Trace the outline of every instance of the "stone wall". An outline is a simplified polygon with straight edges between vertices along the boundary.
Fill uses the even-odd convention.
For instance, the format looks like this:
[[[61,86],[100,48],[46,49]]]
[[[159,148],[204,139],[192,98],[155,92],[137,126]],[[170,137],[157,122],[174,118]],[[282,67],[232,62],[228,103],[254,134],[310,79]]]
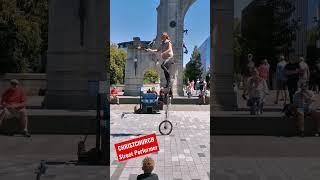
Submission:
[[[47,81],[47,79],[46,74],[30,73],[7,73],[7,74],[0,76],[0,93],[2,94],[7,87],[9,86],[9,82],[11,79],[15,79],[19,80],[23,88],[28,96],[36,96],[39,94],[39,90],[42,89],[46,89]]]

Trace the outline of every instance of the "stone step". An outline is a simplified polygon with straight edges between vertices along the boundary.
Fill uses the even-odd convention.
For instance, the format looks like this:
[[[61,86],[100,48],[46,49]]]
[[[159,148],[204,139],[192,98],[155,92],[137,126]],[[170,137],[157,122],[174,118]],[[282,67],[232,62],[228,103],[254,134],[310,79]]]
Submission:
[[[282,136],[289,136],[295,134],[296,130],[296,125],[294,121],[286,119],[281,113],[277,112],[265,112],[261,115],[251,115],[247,112],[240,112],[230,111],[228,112],[213,112],[211,115],[211,122],[210,126],[212,135],[259,135]],[[311,121],[305,121],[305,127],[306,133],[310,133],[314,132],[315,123]]]
[[[175,104],[199,104],[199,102],[198,97],[192,97],[190,98],[178,96],[174,96],[172,102],[170,103]],[[119,100],[120,104],[139,104],[140,100],[140,97],[136,96],[119,96]]]
[[[29,123],[28,128],[29,126],[29,131],[33,134],[95,134],[96,130],[96,111],[92,110],[86,111],[58,110],[36,109],[29,109],[28,112]],[[17,127],[18,125],[17,120],[13,119],[5,123],[4,123],[0,130],[2,132],[6,132],[10,131],[17,132]]]

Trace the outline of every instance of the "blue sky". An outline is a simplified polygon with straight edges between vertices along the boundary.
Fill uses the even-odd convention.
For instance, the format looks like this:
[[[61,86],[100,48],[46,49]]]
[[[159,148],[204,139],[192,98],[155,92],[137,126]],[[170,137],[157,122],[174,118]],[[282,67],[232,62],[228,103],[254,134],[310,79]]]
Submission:
[[[161,1],[159,0],[111,0],[110,3],[111,6],[110,11],[110,31],[111,41],[114,43],[124,42],[127,41],[131,41],[133,37],[137,36],[141,38],[141,40],[150,40],[154,39],[156,35],[157,25],[157,13],[156,9]],[[185,20],[185,29],[188,29],[188,35],[186,35],[184,40],[187,47],[188,47],[189,53],[184,56],[184,64],[186,64],[189,60],[193,49],[196,44],[198,47],[209,37],[210,33],[210,0],[197,0],[190,8],[186,15]]]

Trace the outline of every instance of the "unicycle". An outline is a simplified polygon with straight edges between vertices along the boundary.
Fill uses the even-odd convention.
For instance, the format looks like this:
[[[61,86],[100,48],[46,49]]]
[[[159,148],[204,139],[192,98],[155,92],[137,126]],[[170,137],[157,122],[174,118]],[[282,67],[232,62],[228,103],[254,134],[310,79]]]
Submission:
[[[173,127],[172,123],[168,120],[169,118],[169,113],[171,102],[172,97],[169,92],[171,91],[171,89],[170,87],[166,93],[166,99],[167,101],[165,111],[165,120],[162,121],[159,126],[159,132],[163,135],[168,135],[172,132],[173,128]]]

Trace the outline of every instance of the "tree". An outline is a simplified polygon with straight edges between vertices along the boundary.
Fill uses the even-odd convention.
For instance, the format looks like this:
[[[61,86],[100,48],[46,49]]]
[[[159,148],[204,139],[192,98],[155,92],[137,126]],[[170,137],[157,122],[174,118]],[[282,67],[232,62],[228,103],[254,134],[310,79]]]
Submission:
[[[201,57],[198,49],[196,45],[191,56],[190,61],[186,64],[185,73],[185,77],[189,80],[196,80],[201,78],[203,70],[201,62]]]
[[[234,19],[233,32],[233,43],[234,61],[234,70],[236,73],[240,73],[241,69],[243,68],[242,66],[247,63],[242,61],[246,55],[252,51],[248,46],[248,43],[246,39],[242,36],[241,31],[241,20],[237,18]]]
[[[123,83],[124,79],[124,74],[125,64],[127,56],[126,52],[123,50],[118,48],[116,44],[110,44],[110,80],[111,84]]]
[[[155,70],[154,69],[150,69],[146,71],[144,75],[144,84],[155,83],[159,81],[160,77],[159,73]]]
[[[47,16],[47,0],[2,0],[0,3],[0,73],[15,72],[17,73],[22,72],[41,72],[41,60],[40,62],[41,53],[46,54],[47,46],[46,48],[47,36],[44,32],[48,25]]]
[[[296,32],[298,28],[299,20],[297,19],[293,19],[293,14],[295,10],[292,0],[265,0],[264,3],[258,4],[250,9],[250,13],[243,17],[242,22],[244,22],[241,28],[241,32],[243,37],[247,40],[248,46],[252,51],[256,64],[260,63],[261,59],[267,58],[273,69],[276,65],[279,54],[283,54],[287,55],[293,50],[292,46],[292,42],[296,39]]]

